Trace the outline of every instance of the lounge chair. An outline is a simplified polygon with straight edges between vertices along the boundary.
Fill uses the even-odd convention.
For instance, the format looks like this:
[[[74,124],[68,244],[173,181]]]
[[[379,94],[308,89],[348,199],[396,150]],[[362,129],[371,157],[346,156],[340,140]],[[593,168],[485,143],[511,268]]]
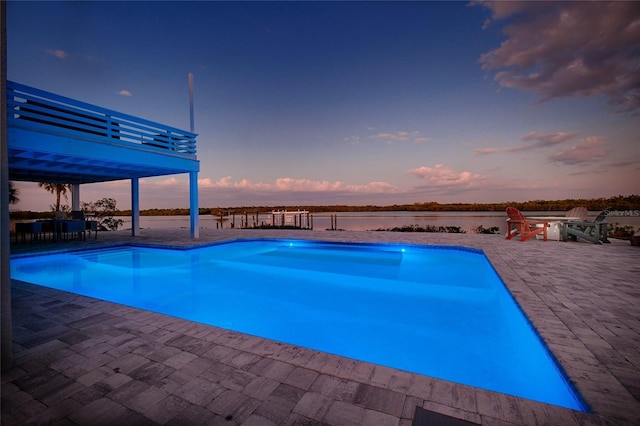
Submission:
[[[568,217],[574,217],[579,218],[579,221],[585,222],[588,216],[588,210],[584,207],[576,207],[566,212],[565,216]]]
[[[562,241],[575,240],[581,238],[596,244],[609,243],[608,238],[608,225],[605,221],[609,213],[609,207],[603,211],[591,222],[582,221],[576,222],[567,222],[563,223],[562,234]]]
[[[548,221],[528,221],[518,209],[511,207],[506,209],[508,217],[507,222],[508,226],[506,239],[510,240],[520,234],[520,241],[523,242],[542,233],[544,241],[547,241],[547,235]]]

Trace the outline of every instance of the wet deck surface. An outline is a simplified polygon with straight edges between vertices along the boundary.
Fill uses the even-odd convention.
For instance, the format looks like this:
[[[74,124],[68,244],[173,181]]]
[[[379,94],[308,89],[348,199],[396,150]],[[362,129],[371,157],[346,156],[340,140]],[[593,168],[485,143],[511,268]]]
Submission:
[[[577,242],[507,241],[495,235],[249,230],[202,230],[197,244],[244,238],[295,238],[363,242],[397,242],[469,246],[482,249],[593,411],[588,414],[311,350],[16,281],[12,284],[14,367],[2,373],[2,424],[49,424],[72,425],[125,424],[214,425],[411,425],[416,406],[479,424],[560,424],[564,425],[605,424],[640,425],[640,249],[623,240],[600,246]],[[13,244],[11,255],[128,243],[193,246],[186,229],[142,231],[139,237],[130,237],[127,231],[98,234],[98,240]]]

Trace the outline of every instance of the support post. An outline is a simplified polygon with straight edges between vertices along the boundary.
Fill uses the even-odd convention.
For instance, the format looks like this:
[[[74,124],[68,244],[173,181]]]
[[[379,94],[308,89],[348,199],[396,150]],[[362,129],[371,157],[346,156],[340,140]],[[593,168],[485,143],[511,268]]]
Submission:
[[[140,216],[139,199],[139,178],[131,178],[131,214],[132,224],[131,222],[132,230],[132,236],[139,236],[139,220]]]
[[[1,333],[0,337],[1,359],[1,371],[11,370],[13,360],[12,345],[11,287],[10,270],[10,245],[9,196],[9,177],[7,125],[6,119],[7,115],[6,82],[7,61],[6,28],[6,2],[1,0],[0,5],[0,149],[0,241],[0,297]]]
[[[72,184],[72,211],[76,211],[80,210],[80,184],[76,183]]]
[[[189,172],[190,194],[190,235],[192,239],[199,239],[199,214],[198,191],[198,172]]]

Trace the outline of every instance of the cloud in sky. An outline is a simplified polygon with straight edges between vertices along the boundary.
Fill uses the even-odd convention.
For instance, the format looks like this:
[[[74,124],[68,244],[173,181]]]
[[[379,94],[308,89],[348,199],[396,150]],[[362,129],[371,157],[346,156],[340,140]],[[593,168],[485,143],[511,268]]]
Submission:
[[[553,154],[549,157],[551,161],[569,165],[574,165],[592,163],[607,158],[611,152],[605,145],[604,137],[592,136],[583,139],[583,140],[567,149],[561,150]]]
[[[484,70],[496,72],[494,79],[503,87],[516,88],[535,93],[544,101],[560,97],[580,96],[585,97],[605,96],[612,107],[619,112],[639,112],[640,105],[640,2],[483,2],[477,2],[492,11],[492,21],[484,23],[486,29],[492,22],[504,20],[508,22],[503,31],[507,38],[499,47],[481,55],[480,62]]]
[[[347,144],[359,144],[360,142],[360,137],[355,135],[347,137],[345,137],[344,140]]]
[[[532,149],[542,147],[550,146],[562,143],[578,135],[578,132],[548,132],[546,133],[534,131],[529,133],[522,138],[523,141],[534,141],[534,143],[530,145]]]
[[[408,170],[407,173],[411,174],[420,179],[428,182],[429,184],[441,187],[445,186],[448,187],[474,187],[483,183],[486,179],[483,175],[472,173],[468,171],[456,171],[446,167],[442,164],[437,164],[433,167],[423,166]]]
[[[500,152],[501,150],[497,148],[478,148],[480,149],[476,149],[475,152],[478,155],[485,155],[494,154]]]
[[[57,49],[59,50],[46,50],[46,52],[61,59],[65,59],[68,55],[69,54],[65,51],[61,50]]]
[[[179,180],[172,176],[167,178],[159,180],[158,180],[154,183],[161,186],[166,186],[168,187],[176,185],[183,184],[183,182]],[[148,182],[146,179],[142,179],[140,183],[144,184]]]
[[[501,148],[481,148],[474,151],[478,155],[487,155],[502,152],[523,152],[556,145],[563,143],[575,137],[580,133],[576,132],[539,132],[535,131],[529,133],[522,137],[522,140],[529,143],[520,146]]]
[[[422,136],[421,131],[402,131],[390,132],[384,131],[373,133],[376,129],[372,127],[367,128],[369,135],[362,136],[354,135],[344,138],[344,141],[349,144],[358,144],[365,140],[381,140],[391,145],[397,142],[412,142],[415,144],[421,144],[429,142],[429,138]]]
[[[322,181],[305,179],[296,179],[288,177],[279,178],[271,183],[254,183],[246,179],[242,179],[238,181],[232,181],[232,176],[225,176],[217,181],[213,181],[209,178],[198,179],[198,183],[199,187],[205,189],[231,189],[251,191],[290,192],[334,192],[367,193],[375,194],[384,193],[395,193],[399,192],[398,188],[388,183],[375,181],[362,185],[356,185],[346,184],[340,181],[331,182],[326,180]]]
[[[598,136],[589,136],[569,148],[559,150],[553,153],[548,157],[550,161],[567,165],[571,165],[591,163],[607,158],[610,154],[610,150],[605,145],[605,138]],[[555,146],[563,143],[575,138],[580,133],[576,132],[531,132],[522,137],[523,141],[532,143],[519,146],[502,148],[481,148],[475,150],[476,155],[488,155],[503,152],[511,153],[529,151],[537,149]]]
[[[622,181],[619,168],[610,163],[634,159],[638,115],[601,113],[606,102],[618,101],[620,111],[633,102],[640,81],[637,2],[477,2],[471,9],[465,2],[361,2],[247,3],[241,7],[227,2],[187,2],[179,9],[166,2],[89,2],[79,9],[69,2],[8,2],[12,18],[8,38],[8,78],[78,100],[180,128],[188,128],[187,72],[195,72],[200,194],[201,206],[273,205],[281,202],[319,204],[390,204],[431,200],[442,202],[479,202],[524,197],[519,187],[527,188],[532,199],[557,199],[580,192],[593,197],[637,192],[637,184]],[[188,174],[141,180],[141,201],[145,207],[189,206]],[[115,196],[125,207],[130,201],[130,181],[118,187],[83,185],[83,201]],[[36,186],[34,198],[24,197],[19,209],[47,209],[51,200]],[[576,171],[604,170],[605,176],[570,177]],[[119,16],[119,27],[94,17]],[[233,25],[246,20],[247,14],[260,18],[251,25]],[[189,22],[187,26],[166,27],[158,22]],[[587,142],[600,136],[602,145]],[[632,175],[633,165],[623,171]]]
[[[426,143],[430,139],[423,137],[419,131],[414,131],[410,132],[406,131],[400,131],[395,133],[389,132],[382,132],[369,136],[370,139],[380,139],[385,141],[390,144],[396,142],[411,141],[415,143]]]
[[[370,138],[375,139],[380,139],[385,140],[389,143],[392,143],[396,141],[405,141],[409,139],[409,132],[400,132],[394,133],[382,132],[375,135],[370,136]]]

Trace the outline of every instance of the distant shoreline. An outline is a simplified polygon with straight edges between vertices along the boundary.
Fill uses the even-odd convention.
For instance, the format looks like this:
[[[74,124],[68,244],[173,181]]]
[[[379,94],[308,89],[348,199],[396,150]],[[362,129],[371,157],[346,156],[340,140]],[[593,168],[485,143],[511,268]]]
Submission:
[[[567,211],[573,207],[584,206],[590,211],[601,211],[607,208],[619,211],[640,211],[640,195],[620,196],[610,198],[549,200],[537,200],[522,202],[483,203],[443,203],[431,202],[407,204],[397,204],[385,206],[367,205],[354,206],[344,205],[295,205],[220,207],[208,207],[199,209],[199,215],[220,215],[252,213],[259,212],[263,213],[275,210],[306,210],[312,213],[369,212],[410,211],[421,212],[504,212],[507,207],[515,207],[522,211]],[[175,208],[173,209],[147,209],[139,211],[141,216],[185,216],[190,214],[189,208]],[[52,216],[50,212],[14,211],[10,213],[12,219],[34,219]],[[116,216],[131,216],[131,210],[116,211]]]

